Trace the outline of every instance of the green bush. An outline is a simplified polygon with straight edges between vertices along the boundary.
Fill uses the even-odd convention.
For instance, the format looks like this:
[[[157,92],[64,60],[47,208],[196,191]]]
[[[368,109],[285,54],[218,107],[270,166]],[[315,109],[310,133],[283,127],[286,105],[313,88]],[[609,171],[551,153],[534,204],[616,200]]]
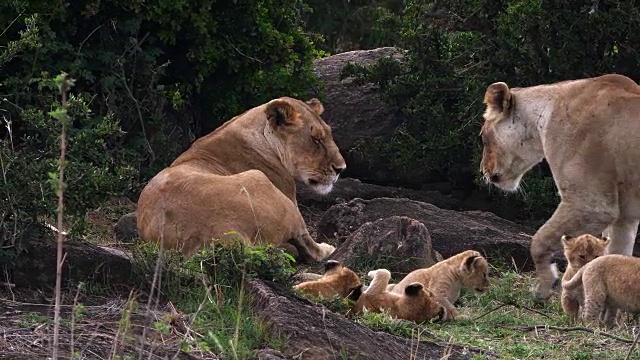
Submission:
[[[295,0],[241,1],[133,0],[28,1],[16,0],[0,3],[0,57],[0,116],[3,122],[0,132],[0,162],[2,166],[0,220],[42,220],[54,214],[56,204],[54,191],[48,183],[49,174],[56,171],[59,152],[59,125],[47,115],[58,96],[50,84],[52,75],[64,71],[77,80],[70,98],[70,114],[74,122],[69,130],[67,172],[67,208],[69,215],[79,218],[109,197],[126,195],[134,200],[146,181],[169,163],[192,141],[238,113],[278,96],[301,96],[314,82],[310,65],[317,52],[302,27],[303,4]]]

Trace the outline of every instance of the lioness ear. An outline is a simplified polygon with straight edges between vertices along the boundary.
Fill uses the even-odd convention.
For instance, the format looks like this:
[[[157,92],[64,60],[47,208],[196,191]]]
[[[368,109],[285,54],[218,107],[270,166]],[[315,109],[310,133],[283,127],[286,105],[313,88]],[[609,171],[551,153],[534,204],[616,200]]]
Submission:
[[[488,106],[489,108],[498,113],[508,112],[511,102],[511,93],[506,83],[502,82],[497,82],[490,85],[487,89],[484,97],[484,101]]]
[[[315,98],[312,98],[305,103],[309,106],[310,106],[313,111],[319,116],[324,112],[324,108],[322,104],[319,99]]]
[[[419,294],[422,290],[423,288],[423,284],[418,282],[413,282],[405,288],[405,295],[410,296],[415,296]]]
[[[296,125],[300,123],[297,112],[290,103],[285,100],[281,99],[276,99],[271,101],[267,104],[265,112],[266,116],[272,127],[276,128],[281,127],[291,127]]]
[[[334,260],[327,260],[324,265],[324,269],[325,273],[336,268],[340,266],[342,264],[338,261]]]

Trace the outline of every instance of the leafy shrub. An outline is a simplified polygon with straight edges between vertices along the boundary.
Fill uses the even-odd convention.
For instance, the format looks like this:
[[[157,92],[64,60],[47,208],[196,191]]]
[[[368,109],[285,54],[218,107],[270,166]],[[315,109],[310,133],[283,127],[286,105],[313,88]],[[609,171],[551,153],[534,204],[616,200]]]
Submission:
[[[284,95],[299,96],[315,82],[311,72],[311,62],[316,53],[311,41],[303,31],[300,11],[305,6],[296,0],[243,1],[125,1],[120,0],[42,1],[16,0],[0,3],[0,44],[6,45],[0,53],[0,116],[3,122],[0,138],[1,182],[0,220],[41,220],[51,216],[55,208],[54,192],[47,181],[56,168],[59,128],[46,114],[57,99],[51,84],[51,75],[64,71],[77,80],[70,101],[73,124],[70,128],[67,189],[69,214],[81,220],[85,210],[93,208],[109,197],[125,195],[135,199],[147,180],[168,164],[192,141],[238,113],[275,97]]]

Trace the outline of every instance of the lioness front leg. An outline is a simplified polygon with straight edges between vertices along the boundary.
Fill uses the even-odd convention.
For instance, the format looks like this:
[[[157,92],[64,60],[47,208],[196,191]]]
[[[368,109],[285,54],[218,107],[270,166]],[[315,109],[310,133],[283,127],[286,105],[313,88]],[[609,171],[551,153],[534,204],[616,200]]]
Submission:
[[[633,252],[639,221],[635,220],[621,218],[616,220],[608,227],[606,231],[611,240],[607,253],[612,254],[618,254],[631,256]]]
[[[545,300],[549,298],[554,284],[558,278],[556,269],[552,267],[551,260],[554,252],[560,250],[562,234],[575,236],[586,233],[599,234],[616,218],[615,211],[606,211],[601,207],[600,209],[576,207],[566,202],[562,201],[552,216],[535,234],[532,239],[530,251],[536,268],[536,284],[534,290],[536,299]]]
[[[289,240],[289,243],[296,247],[301,261],[303,262],[316,261],[320,261],[332,254],[336,247],[326,243],[316,243],[308,233],[303,234]]]

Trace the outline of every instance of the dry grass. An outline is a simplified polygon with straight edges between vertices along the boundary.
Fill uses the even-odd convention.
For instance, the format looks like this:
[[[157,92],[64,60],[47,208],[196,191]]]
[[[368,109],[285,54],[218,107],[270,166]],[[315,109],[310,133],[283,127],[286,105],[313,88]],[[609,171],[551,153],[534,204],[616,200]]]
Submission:
[[[115,294],[108,297],[89,297],[82,300],[96,305],[73,305],[74,298],[71,293],[65,295],[61,306],[58,357],[66,359],[133,359],[137,358],[154,359],[219,359],[212,351],[200,351],[195,345],[201,336],[191,328],[188,317],[175,308],[171,302],[166,302],[160,306],[158,310],[146,310],[137,306],[142,299]],[[27,302],[27,299],[42,299],[42,294],[35,291],[21,291],[13,294],[19,301],[0,299],[0,358],[23,359],[49,358],[52,350],[53,322],[53,305],[39,303]],[[145,327],[147,331],[143,347],[139,346],[139,340]],[[0,291],[0,296],[8,295]]]

